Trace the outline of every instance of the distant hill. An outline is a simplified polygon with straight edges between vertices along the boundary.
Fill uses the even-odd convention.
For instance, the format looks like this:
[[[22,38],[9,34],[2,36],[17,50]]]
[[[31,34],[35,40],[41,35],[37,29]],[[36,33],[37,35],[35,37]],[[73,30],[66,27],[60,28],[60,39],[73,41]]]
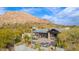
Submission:
[[[21,12],[8,12],[2,15],[0,15],[0,24],[5,24],[3,23],[8,24],[9,23],[10,24],[21,23],[19,24],[30,23],[50,23],[46,20],[40,19],[27,13]]]

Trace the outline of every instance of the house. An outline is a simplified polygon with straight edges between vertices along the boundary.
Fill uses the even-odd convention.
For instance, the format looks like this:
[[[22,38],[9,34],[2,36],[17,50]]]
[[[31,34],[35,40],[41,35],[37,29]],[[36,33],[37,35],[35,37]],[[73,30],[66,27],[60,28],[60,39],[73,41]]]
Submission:
[[[35,30],[33,32],[33,41],[31,41],[35,44],[37,42],[41,44],[41,46],[45,47],[50,46],[55,46],[56,42],[55,42],[57,38],[57,36],[60,32],[60,30],[55,28],[49,29],[45,28],[47,29],[43,29]]]
[[[34,30],[33,33],[34,37],[35,35],[38,39],[41,38],[45,38],[49,40],[54,40],[52,39],[57,38],[58,33],[60,33],[59,29],[53,29],[55,28],[51,29],[44,29]]]

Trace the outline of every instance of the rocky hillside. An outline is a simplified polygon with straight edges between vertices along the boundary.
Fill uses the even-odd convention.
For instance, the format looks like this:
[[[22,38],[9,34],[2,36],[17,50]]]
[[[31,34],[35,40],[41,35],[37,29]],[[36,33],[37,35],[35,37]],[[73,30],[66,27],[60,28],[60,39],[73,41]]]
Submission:
[[[8,24],[9,23],[10,24],[21,23],[19,24],[30,23],[48,23],[48,21],[46,20],[40,19],[36,17],[26,13],[22,12],[8,12],[2,15],[0,15],[0,24],[5,24],[3,23]]]

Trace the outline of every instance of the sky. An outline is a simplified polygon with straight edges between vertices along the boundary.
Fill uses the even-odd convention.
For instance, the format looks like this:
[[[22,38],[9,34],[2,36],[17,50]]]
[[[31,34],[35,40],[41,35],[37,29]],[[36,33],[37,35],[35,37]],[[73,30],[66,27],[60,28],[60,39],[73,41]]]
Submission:
[[[53,23],[63,25],[79,25],[79,8],[77,7],[1,7],[0,10],[0,15],[1,15],[7,12],[14,11],[25,12],[30,14],[39,18],[46,19]]]

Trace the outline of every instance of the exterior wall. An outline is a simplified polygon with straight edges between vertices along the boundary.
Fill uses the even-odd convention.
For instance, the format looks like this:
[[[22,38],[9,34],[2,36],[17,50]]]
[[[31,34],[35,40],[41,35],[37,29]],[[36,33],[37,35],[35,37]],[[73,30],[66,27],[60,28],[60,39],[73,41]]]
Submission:
[[[35,36],[37,36],[39,38],[47,38],[49,40],[55,40],[57,36],[57,35],[59,32],[59,31],[55,29],[50,29],[52,30],[48,30],[47,32],[34,32]]]
[[[47,38],[48,36],[48,34],[46,33],[34,33],[34,36],[37,36],[39,38],[43,38],[41,37]]]
[[[48,40],[55,40],[55,37],[49,32],[47,33],[32,33],[34,34],[33,37],[37,37],[38,39],[41,38],[46,38]]]

